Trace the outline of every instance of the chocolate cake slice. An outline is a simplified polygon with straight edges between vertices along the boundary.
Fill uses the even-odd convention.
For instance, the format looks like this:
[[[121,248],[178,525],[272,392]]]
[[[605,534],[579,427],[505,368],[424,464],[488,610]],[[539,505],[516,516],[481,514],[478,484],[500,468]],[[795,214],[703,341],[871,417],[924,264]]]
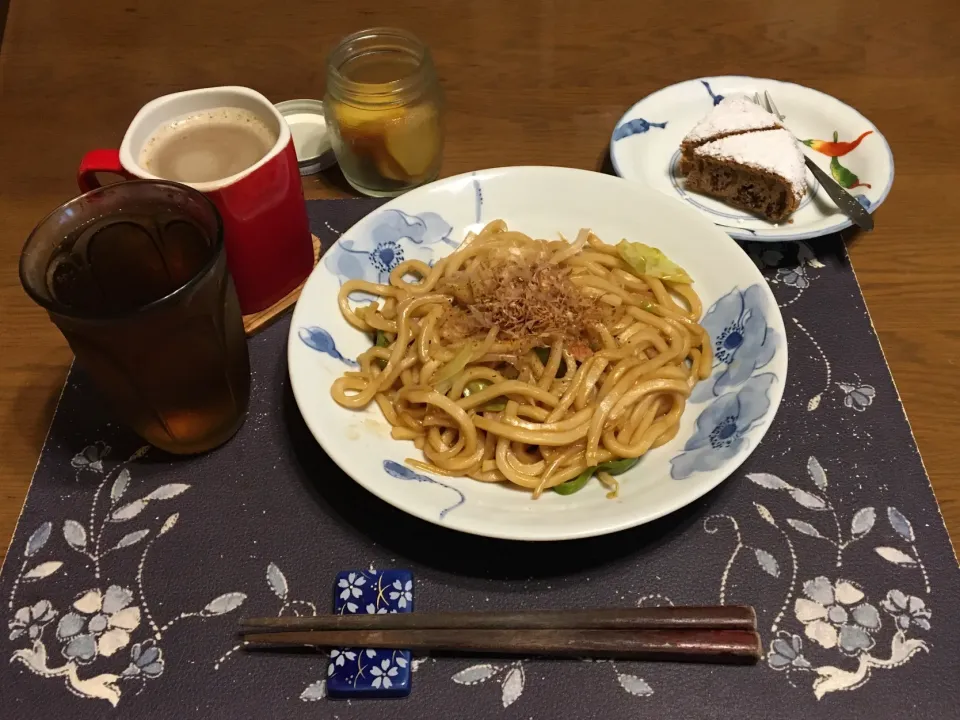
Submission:
[[[681,144],[680,173],[684,175],[687,189],[711,195],[733,206],[777,222],[786,218],[796,210],[806,192],[805,170],[803,155],[795,137],[772,115],[753,103],[742,99],[729,99],[722,102],[690,131]]]

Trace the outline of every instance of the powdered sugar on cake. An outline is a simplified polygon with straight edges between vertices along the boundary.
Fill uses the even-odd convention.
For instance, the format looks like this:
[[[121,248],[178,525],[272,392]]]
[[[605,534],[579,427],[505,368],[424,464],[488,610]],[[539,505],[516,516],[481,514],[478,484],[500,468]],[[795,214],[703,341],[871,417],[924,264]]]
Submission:
[[[727,136],[700,146],[696,149],[697,154],[722,160],[731,161],[744,166],[776,174],[788,182],[797,199],[802,197],[806,188],[804,159],[795,137],[785,129],[772,130]]]
[[[751,101],[741,98],[729,98],[722,101],[687,134],[683,141],[684,145],[698,143],[722,135],[782,127],[775,117]]]

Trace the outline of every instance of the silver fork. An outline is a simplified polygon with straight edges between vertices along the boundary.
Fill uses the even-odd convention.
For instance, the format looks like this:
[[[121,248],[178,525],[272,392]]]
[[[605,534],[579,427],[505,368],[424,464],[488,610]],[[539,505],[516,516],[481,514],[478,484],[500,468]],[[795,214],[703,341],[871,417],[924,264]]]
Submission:
[[[806,165],[817,179],[825,191],[836,204],[841,211],[846,215],[859,227],[865,230],[872,230],[874,226],[873,218],[866,208],[841,186],[835,180],[804,153],[804,158]],[[753,102],[777,117],[781,122],[785,122],[786,117],[779,112],[769,92],[764,91],[762,101],[759,93],[754,94]]]

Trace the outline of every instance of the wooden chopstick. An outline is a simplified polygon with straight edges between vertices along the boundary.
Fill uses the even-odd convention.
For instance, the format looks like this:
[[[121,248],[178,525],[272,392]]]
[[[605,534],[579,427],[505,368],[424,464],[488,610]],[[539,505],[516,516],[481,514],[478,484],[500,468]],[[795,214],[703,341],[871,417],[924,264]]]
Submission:
[[[503,630],[481,629],[404,629],[400,630],[348,630],[275,632],[246,635],[246,639],[250,644],[335,647],[400,648],[416,651],[434,651],[576,657],[600,657],[607,658],[745,664],[754,663],[760,658],[762,650],[759,635],[753,631],[734,629],[650,629],[628,630],[540,629]]]
[[[418,630],[428,629],[485,630],[540,630],[563,629],[598,630],[681,629],[756,630],[756,616],[753,608],[746,606],[719,606],[715,607],[660,607],[593,609],[553,611],[481,612],[332,615],[309,617],[253,618],[240,620],[240,632],[244,634],[299,631]]]

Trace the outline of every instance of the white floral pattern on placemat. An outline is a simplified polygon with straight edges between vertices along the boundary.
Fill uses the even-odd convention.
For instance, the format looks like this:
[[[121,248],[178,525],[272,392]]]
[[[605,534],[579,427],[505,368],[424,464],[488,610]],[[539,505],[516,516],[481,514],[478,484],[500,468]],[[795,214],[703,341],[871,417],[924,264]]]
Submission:
[[[782,578],[781,564],[789,559],[789,581],[783,606],[771,624],[767,664],[774,670],[783,671],[793,686],[792,673],[813,673],[812,689],[818,700],[830,692],[856,689],[868,681],[873,669],[892,669],[904,664],[918,652],[930,650],[926,640],[908,637],[909,630],[929,631],[931,614],[924,600],[890,585],[919,582],[927,596],[931,593],[930,581],[916,548],[913,528],[907,518],[893,506],[886,509],[889,527],[896,539],[907,543],[908,551],[886,545],[877,545],[874,552],[895,566],[916,568],[914,577],[891,574],[890,579],[871,577],[862,579],[888,588],[880,599],[869,599],[860,580],[849,580],[841,573],[844,552],[855,543],[864,542],[876,526],[877,510],[870,506],[859,508],[849,519],[841,518],[830,498],[827,472],[813,455],[806,462],[809,490],[767,473],[747,474],[747,478],[760,488],[786,494],[798,505],[798,516],[783,520],[793,533],[787,531],[764,504],[754,501],[755,516],[749,513],[750,523],[756,524],[755,517],[780,531],[787,555],[779,561],[773,552],[745,544],[743,522],[730,515],[709,516],[704,522],[706,533],[719,534],[721,520],[725,520],[737,539],[720,582],[720,602],[724,604],[728,576],[742,549],[753,551],[760,569],[775,578]],[[812,577],[800,567],[793,541],[817,541],[835,548],[835,556],[820,553],[823,562],[819,570],[829,572]],[[804,654],[804,641],[794,629],[802,631],[819,658],[842,665],[821,664]],[[875,649],[880,641],[889,642],[889,657],[879,657]],[[817,515],[826,516],[832,527],[815,524]],[[891,617],[884,627],[878,605]],[[892,638],[882,631],[893,629]]]
[[[148,556],[156,541],[174,529],[180,513],[171,513],[159,527],[145,527],[123,533],[121,524],[134,520],[150,505],[170,500],[189,490],[190,485],[179,483],[163,484],[145,493],[136,484],[128,466],[145,455],[149,447],[142,447],[126,460],[111,467],[106,464],[111,448],[101,441],[85,447],[70,462],[76,473],[87,472],[103,476],[92,497],[86,522],[67,518],[62,525],[62,542],[51,521],[43,522],[29,537],[23,550],[24,562],[15,577],[8,601],[10,641],[27,645],[13,651],[9,661],[19,663],[42,678],[60,678],[68,690],[79,697],[105,700],[116,707],[128,685],[140,686],[161,676],[166,666],[161,643],[173,625],[190,618],[211,618],[237,610],[247,597],[241,592],[228,592],[218,596],[196,611],[182,612],[163,623],[152,614],[144,586]],[[48,599],[32,600],[18,608],[21,585],[38,583],[58,573],[65,566],[71,567],[70,582],[76,583],[76,598],[68,608],[58,608]],[[142,543],[136,574],[120,583],[104,581],[112,555]],[[53,552],[44,552],[53,539]]]

